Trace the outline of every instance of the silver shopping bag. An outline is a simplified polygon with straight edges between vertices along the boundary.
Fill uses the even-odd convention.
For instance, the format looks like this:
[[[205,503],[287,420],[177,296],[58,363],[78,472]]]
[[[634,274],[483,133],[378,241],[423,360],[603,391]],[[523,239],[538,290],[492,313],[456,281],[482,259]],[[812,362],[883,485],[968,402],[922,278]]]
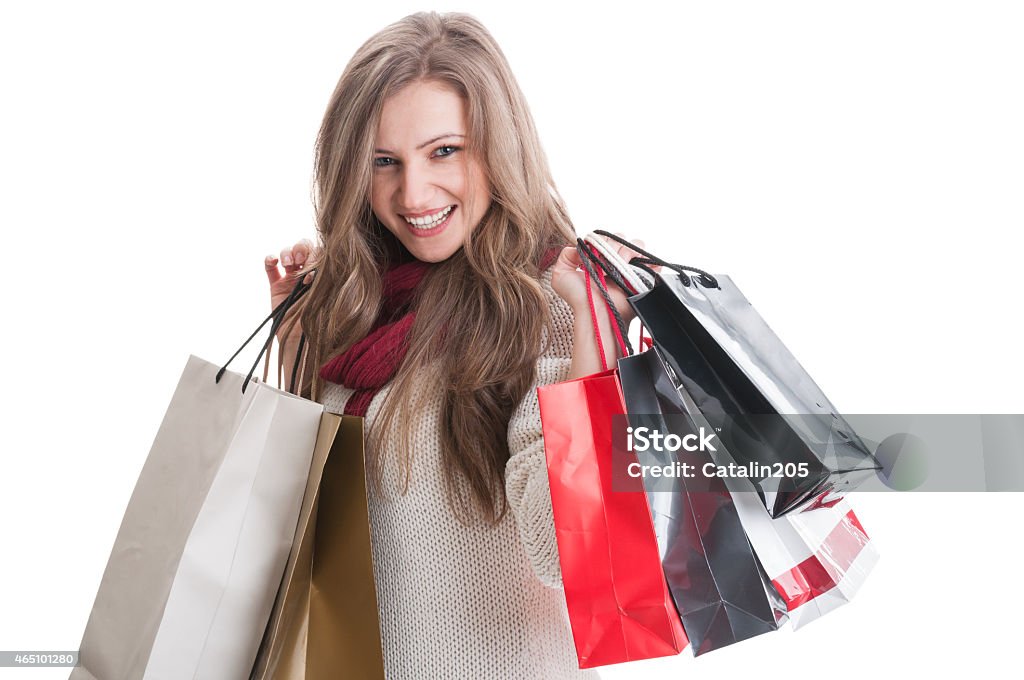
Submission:
[[[72,671],[71,680],[101,680],[207,678],[247,678],[257,652],[291,548],[323,406],[253,380],[242,393],[243,376],[226,371],[217,382],[218,366],[192,355],[188,360],[131,497],[98,590],[80,648],[80,665]]]
[[[79,664],[71,673],[71,680],[158,680],[247,678],[252,667],[289,558],[324,406],[266,384],[269,353],[262,383],[251,378],[291,306],[311,287],[300,281],[229,360],[233,360],[268,322],[273,321],[268,338],[246,377],[190,355],[131,497],[100,584],[80,647]]]

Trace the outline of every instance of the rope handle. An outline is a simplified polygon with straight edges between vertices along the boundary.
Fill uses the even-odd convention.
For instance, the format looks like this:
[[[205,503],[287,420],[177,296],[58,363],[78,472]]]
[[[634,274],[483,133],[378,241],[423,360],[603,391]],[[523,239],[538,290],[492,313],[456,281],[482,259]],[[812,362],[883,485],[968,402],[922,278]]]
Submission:
[[[628,341],[628,325],[614,306],[611,299],[606,278],[606,270],[598,254],[593,248],[591,244],[587,244],[591,262],[599,265],[596,271],[599,283],[599,288],[608,306],[610,316],[615,321],[613,328],[619,348],[623,355],[627,356],[633,353],[632,347]],[[625,282],[620,280],[617,284],[621,287]],[[612,269],[613,275],[619,273]]]
[[[264,320],[252,333],[218,371],[215,377],[215,382],[219,383],[228,366],[244,349],[268,322],[272,322],[269,336],[260,350],[241,387],[242,394],[251,380],[260,361],[266,353],[269,363],[269,350],[284,319],[288,312],[295,304],[312,286],[312,282],[307,284],[303,282],[307,274],[316,270],[312,269],[299,272],[298,281],[289,294]],[[267,373],[265,366],[264,377],[265,382]],[[300,336],[300,346],[304,338]],[[294,382],[294,368],[293,370],[293,384]]]
[[[609,308],[611,317],[617,322],[612,326],[615,337],[618,346],[623,355],[628,355],[632,354],[632,347],[627,343],[626,333],[627,327],[624,321],[621,317],[617,309]],[[596,271],[598,279],[599,290],[609,291],[608,299],[610,300],[610,293],[604,272],[599,267]]]
[[[628,294],[634,295],[652,288],[654,284],[654,279],[649,280],[640,274],[643,270],[627,263],[618,253],[609,242],[594,233],[584,235],[584,240],[606,264],[605,270],[614,269],[628,285],[628,289],[619,284]]]
[[[306,335],[304,331],[300,335],[295,361],[293,365],[289,385],[289,391],[297,395],[301,394],[302,383],[308,352],[304,353],[306,341]],[[297,378],[296,374],[298,371],[298,385],[296,385]]]
[[[605,245],[600,240],[589,235],[583,239],[592,248],[591,253],[599,266],[613,276],[617,272],[624,275],[622,268],[632,266],[626,264],[624,260]],[[643,285],[642,291],[649,290],[651,285],[646,280],[639,276],[622,276],[626,283],[615,281],[628,295],[634,295],[638,293],[637,284]],[[639,340],[641,352],[653,348],[653,339],[645,333],[646,328],[641,322]],[[656,280],[656,272],[644,264],[634,265],[644,271],[650,276],[652,281]]]
[[[604,371],[608,369],[591,288],[591,282],[595,284],[605,303],[609,314],[613,322],[613,329],[616,341],[623,355],[633,355],[633,350],[628,338],[628,328],[615,306],[609,292],[605,275],[609,274],[617,284],[625,288],[625,283],[614,269],[606,272],[604,263],[600,259],[583,240],[577,238],[577,249],[585,275],[587,286],[588,301],[590,305],[592,319],[601,355],[602,364]]]
[[[604,236],[630,248],[644,256],[632,258],[628,264],[639,266],[650,274],[655,275],[655,272],[645,265],[657,265],[674,270],[679,274],[683,285],[690,286],[691,276],[686,273],[688,271],[698,274],[697,280],[706,288],[720,288],[716,278],[704,270],[695,267],[667,262],[661,258],[643,249],[615,234],[602,230],[596,230],[592,233]]]
[[[608,368],[602,336],[597,317],[597,313],[593,297],[592,286],[592,275],[590,269],[585,268],[585,282],[588,302],[592,324],[598,346],[598,350],[603,370],[607,372]]]

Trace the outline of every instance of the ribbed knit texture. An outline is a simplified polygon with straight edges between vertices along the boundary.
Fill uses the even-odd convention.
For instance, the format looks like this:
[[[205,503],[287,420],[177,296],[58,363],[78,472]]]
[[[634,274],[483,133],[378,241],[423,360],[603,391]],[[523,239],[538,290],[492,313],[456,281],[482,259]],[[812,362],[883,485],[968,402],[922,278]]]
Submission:
[[[457,522],[445,497],[440,454],[441,395],[436,395],[418,415],[413,432],[412,466],[408,491],[403,496],[394,451],[387,451],[382,493],[368,487],[372,550],[386,673],[389,680],[525,680],[598,679],[596,671],[579,671],[567,616],[558,557],[536,391],[535,386],[562,381],[569,375],[573,342],[573,311],[550,287],[550,269],[541,278],[555,327],[550,339],[545,331],[534,384],[512,416],[508,435],[511,457],[506,470],[506,489],[511,510],[496,527],[480,521],[468,527]],[[328,411],[342,413],[353,389],[328,383],[322,399]],[[367,411],[366,426],[372,428],[390,384],[374,396]],[[439,389],[421,384],[418,389]]]

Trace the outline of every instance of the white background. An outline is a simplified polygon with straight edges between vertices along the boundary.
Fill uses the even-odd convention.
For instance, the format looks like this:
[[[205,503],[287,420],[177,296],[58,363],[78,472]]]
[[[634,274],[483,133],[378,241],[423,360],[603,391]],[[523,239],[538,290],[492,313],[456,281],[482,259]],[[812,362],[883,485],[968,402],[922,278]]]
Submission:
[[[731,276],[841,410],[850,413],[1023,413],[1020,311],[1024,168],[1024,13],[1015,2],[805,2],[582,5],[465,2],[456,7],[481,17],[503,47],[531,105],[560,190],[581,233],[600,226],[638,237],[667,258]],[[372,32],[422,6],[405,3],[38,3],[7,3],[0,13],[0,197],[6,309],[0,351],[7,362],[0,478],[0,650],[76,650],[125,506],[188,353],[225,361],[269,310],[261,258],[313,232],[310,193],[313,142],[328,96],[350,55]],[[949,676],[1015,666],[1024,600],[1019,584],[1021,494],[861,494],[852,500],[883,558],[855,602],[799,631],[763,636],[697,659],[681,657],[613,668],[605,678],[780,677],[811,672],[837,678],[904,669]],[[0,678],[66,678],[68,669],[0,670]]]

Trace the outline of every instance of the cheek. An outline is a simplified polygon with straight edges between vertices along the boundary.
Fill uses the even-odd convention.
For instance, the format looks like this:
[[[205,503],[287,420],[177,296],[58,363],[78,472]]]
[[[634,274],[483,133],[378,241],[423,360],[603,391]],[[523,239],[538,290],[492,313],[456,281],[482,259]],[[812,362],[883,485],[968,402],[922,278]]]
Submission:
[[[469,200],[472,200],[474,212],[479,215],[486,211],[490,203],[490,186],[482,167],[476,163],[471,163],[462,177],[463,193]]]
[[[382,181],[378,178],[374,178],[371,182],[370,197],[371,207],[378,218],[383,221],[389,211],[389,194],[387,190],[386,182]]]

